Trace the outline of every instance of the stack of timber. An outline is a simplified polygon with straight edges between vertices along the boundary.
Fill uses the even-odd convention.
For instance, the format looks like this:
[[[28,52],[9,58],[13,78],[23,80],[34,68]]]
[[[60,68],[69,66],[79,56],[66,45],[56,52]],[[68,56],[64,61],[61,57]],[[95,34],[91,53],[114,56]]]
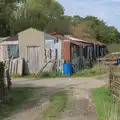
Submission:
[[[107,65],[116,65],[117,64],[117,60],[120,59],[120,52],[115,52],[117,53],[111,53],[107,55],[103,58],[100,58],[99,61],[103,62]]]

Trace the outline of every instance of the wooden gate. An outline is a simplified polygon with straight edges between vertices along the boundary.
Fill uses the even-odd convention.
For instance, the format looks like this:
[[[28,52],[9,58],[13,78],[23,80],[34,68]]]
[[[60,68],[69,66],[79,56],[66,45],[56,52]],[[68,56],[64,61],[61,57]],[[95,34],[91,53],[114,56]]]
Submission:
[[[37,74],[40,70],[40,54],[41,56],[40,51],[40,47],[36,46],[31,46],[27,47],[27,58],[29,73],[32,74]]]

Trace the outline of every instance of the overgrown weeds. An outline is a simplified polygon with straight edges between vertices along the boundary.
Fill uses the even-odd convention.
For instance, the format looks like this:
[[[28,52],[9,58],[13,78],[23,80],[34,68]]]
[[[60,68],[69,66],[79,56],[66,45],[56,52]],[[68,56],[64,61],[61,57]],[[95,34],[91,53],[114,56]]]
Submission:
[[[60,77],[64,77],[64,75],[62,73],[58,72],[44,72],[40,74],[24,75],[23,76],[17,75],[12,75],[12,78],[37,78],[35,79],[40,78],[53,78]]]
[[[111,94],[108,89],[109,88],[96,88],[98,89],[94,89],[93,94],[93,100],[96,105],[97,114],[98,116],[98,120],[120,120],[120,105],[116,100]]]
[[[88,77],[100,75],[107,74],[109,71],[109,67],[102,63],[97,63],[99,64],[95,64],[92,68],[84,69],[77,73],[72,76],[76,77]]]
[[[56,120],[56,119],[64,109],[66,106],[68,99],[67,94],[64,92],[59,92],[57,93],[51,97],[50,103],[47,110],[45,112],[43,118],[43,120]]]

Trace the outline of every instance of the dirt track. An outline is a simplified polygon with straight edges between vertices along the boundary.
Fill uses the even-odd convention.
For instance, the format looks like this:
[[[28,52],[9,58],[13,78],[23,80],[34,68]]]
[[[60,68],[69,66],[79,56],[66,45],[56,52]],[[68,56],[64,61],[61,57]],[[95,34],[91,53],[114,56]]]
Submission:
[[[56,119],[61,120],[97,120],[97,117],[95,107],[92,103],[91,100],[91,90],[94,88],[100,87],[106,84],[106,81],[104,80],[99,80],[95,77],[90,77],[92,78],[61,78],[49,79],[35,80],[29,79],[31,80],[19,79],[13,80],[13,87],[42,87],[44,92],[42,93],[43,95],[44,96],[40,98],[43,99],[43,102],[42,102],[35,107],[25,110],[22,111],[13,115],[5,120],[42,120],[42,112],[44,111],[45,105],[46,107],[48,103],[49,105],[49,97],[57,91],[62,90],[66,90],[68,94],[69,98],[68,104],[64,112],[62,112],[61,116],[60,116]],[[41,107],[41,105],[44,106],[44,107]]]

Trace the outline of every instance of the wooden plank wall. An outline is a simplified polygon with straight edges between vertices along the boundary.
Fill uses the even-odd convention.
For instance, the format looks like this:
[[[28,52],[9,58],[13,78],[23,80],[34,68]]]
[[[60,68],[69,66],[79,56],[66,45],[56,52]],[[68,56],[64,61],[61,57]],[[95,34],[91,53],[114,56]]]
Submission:
[[[120,100],[120,75],[115,73],[115,71],[114,73],[115,68],[111,68],[110,70],[109,79],[109,89],[112,94]]]
[[[23,59],[21,58],[16,58],[18,59],[13,59],[5,61],[5,68],[8,68],[9,69],[9,73],[12,75],[21,75],[22,77],[23,73]]]

